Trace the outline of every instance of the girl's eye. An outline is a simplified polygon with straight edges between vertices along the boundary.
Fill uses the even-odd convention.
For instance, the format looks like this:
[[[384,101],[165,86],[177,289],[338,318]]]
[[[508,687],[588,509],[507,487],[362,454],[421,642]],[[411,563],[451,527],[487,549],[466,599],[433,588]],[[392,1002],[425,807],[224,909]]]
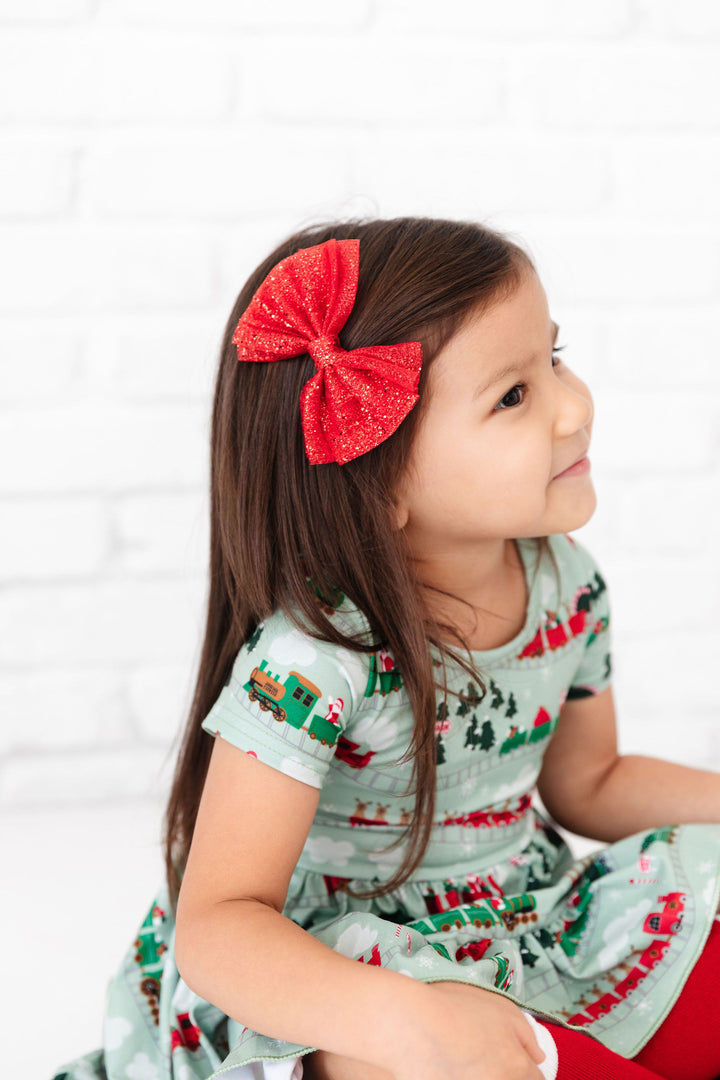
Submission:
[[[506,409],[515,407],[523,402],[526,389],[528,384],[520,383],[512,387],[496,406],[494,411],[502,411]],[[522,396],[518,401],[517,397],[517,392],[521,392]]]
[[[521,383],[514,385],[495,407],[494,411],[503,411],[507,409],[516,407],[521,404],[525,399],[525,394],[528,388],[526,383]],[[552,351],[551,364],[554,369],[562,361],[561,358],[554,355],[563,350],[566,346],[556,346]],[[522,396],[519,399],[517,395],[519,391]]]

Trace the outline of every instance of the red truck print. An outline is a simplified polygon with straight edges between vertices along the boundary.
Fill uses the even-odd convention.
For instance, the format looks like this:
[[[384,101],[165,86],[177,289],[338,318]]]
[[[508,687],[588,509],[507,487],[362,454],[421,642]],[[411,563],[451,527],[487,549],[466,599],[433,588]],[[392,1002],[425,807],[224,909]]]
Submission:
[[[357,769],[361,769],[367,766],[374,755],[375,751],[360,752],[360,744],[352,741],[343,735],[341,735],[338,740],[337,746],[335,752],[335,757],[351,767]]]
[[[171,1028],[171,1051],[178,1047],[184,1047],[192,1051],[197,1050],[200,1046],[200,1029],[190,1021],[189,1013],[177,1014],[177,1020],[180,1028]]]
[[[660,902],[664,902],[665,906],[661,912],[648,915],[643,926],[643,930],[649,933],[660,933],[675,934],[681,929],[684,907],[684,901],[685,893],[675,892],[657,898]]]
[[[476,961],[480,960],[492,943],[492,938],[486,938],[460,946],[456,951],[455,958],[457,962],[467,956]]]

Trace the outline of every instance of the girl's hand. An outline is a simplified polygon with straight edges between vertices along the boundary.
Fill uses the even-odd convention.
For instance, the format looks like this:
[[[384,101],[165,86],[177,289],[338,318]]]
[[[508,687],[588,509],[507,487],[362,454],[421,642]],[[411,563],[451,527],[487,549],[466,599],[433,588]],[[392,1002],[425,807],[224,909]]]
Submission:
[[[444,981],[426,985],[430,996],[430,1020],[417,1042],[417,1050],[400,1062],[395,1062],[392,1070],[395,1080],[542,1080],[542,1074],[538,1066],[545,1058],[531,1027],[519,1007],[502,995],[465,984]]]

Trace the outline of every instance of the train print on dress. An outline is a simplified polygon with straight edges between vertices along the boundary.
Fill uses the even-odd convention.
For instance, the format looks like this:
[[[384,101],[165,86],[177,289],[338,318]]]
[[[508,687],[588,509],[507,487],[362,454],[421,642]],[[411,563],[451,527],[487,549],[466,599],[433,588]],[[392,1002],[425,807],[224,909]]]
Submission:
[[[402,686],[402,679],[399,671],[395,666],[394,658],[386,647],[382,647],[377,654],[370,654],[370,663],[368,683],[364,692],[364,697],[371,697],[378,692],[383,697],[393,691],[399,691]]]
[[[154,1025],[159,1026],[159,1004],[161,979],[166,960],[167,947],[162,937],[161,926],[165,919],[165,913],[154,900],[138,931],[138,935],[134,943],[134,962],[139,966],[139,989],[147,1003]]]
[[[524,893],[516,896],[491,897],[412,921],[407,924],[410,928],[418,930],[424,934],[433,934],[439,931],[448,931],[471,925],[484,928],[501,927],[512,932],[519,924],[525,924],[537,921],[536,900],[532,894]]]
[[[317,714],[310,716],[311,711],[322,696],[322,690],[300,673],[291,670],[283,683],[269,670],[267,660],[263,659],[251,672],[248,680],[243,686],[251,702],[256,702],[262,711],[270,712],[276,721],[284,722],[297,729],[306,730],[311,739],[319,739],[323,745],[334,746],[341,731],[339,720],[344,703],[340,698],[331,703],[326,715]]]
[[[564,623],[558,611],[546,610],[542,624],[533,638],[519,654],[520,658],[542,656],[547,649],[553,651],[563,647],[575,637],[582,635],[586,630],[596,602],[606,590],[606,583],[597,571],[592,581],[579,587],[576,592],[572,604],[572,610]],[[587,645],[607,626],[607,619],[604,625],[596,623],[588,640]]]
[[[681,932],[686,896],[683,892],[675,891],[657,897],[658,909],[650,912],[644,919],[642,930],[652,939],[646,947],[640,951],[635,962],[618,965],[627,973],[622,979],[613,978],[613,991],[598,994],[593,1000],[583,996],[576,1004],[582,1009],[573,1014],[560,1010],[571,1023],[581,1026],[589,1026],[628,999],[660,962],[669,948],[673,936]],[[574,955],[587,921],[591,883],[609,871],[606,856],[601,852],[593,861],[584,875],[584,882],[568,897],[567,906],[574,907],[577,913],[573,919],[564,922],[564,928],[558,935],[559,944],[568,955]],[[640,858],[654,841],[673,844],[676,828],[671,826],[655,830],[646,835],[640,848]]]

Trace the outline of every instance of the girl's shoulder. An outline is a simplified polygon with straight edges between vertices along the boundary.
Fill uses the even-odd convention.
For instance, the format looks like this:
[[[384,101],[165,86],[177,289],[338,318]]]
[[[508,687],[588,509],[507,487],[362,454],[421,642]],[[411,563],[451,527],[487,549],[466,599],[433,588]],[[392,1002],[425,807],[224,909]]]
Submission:
[[[374,656],[316,636],[316,632],[296,609],[277,609],[257,624],[238,651],[224,687],[201,726],[209,735],[220,736],[251,755],[296,779],[320,788],[344,729],[364,702]],[[337,599],[328,616],[330,624],[349,640],[364,629],[359,611]]]
[[[315,598],[329,624],[348,640],[347,644],[324,639],[299,608],[278,608],[258,624],[240,648],[234,662],[232,678],[236,681],[241,675],[249,678],[251,671],[282,673],[284,682],[292,673],[306,683],[337,687],[341,682],[347,705],[357,706],[363,698],[372,668],[372,653],[353,648],[351,643],[371,644],[373,640],[368,621],[359,609],[346,597],[339,593],[331,599]]]

